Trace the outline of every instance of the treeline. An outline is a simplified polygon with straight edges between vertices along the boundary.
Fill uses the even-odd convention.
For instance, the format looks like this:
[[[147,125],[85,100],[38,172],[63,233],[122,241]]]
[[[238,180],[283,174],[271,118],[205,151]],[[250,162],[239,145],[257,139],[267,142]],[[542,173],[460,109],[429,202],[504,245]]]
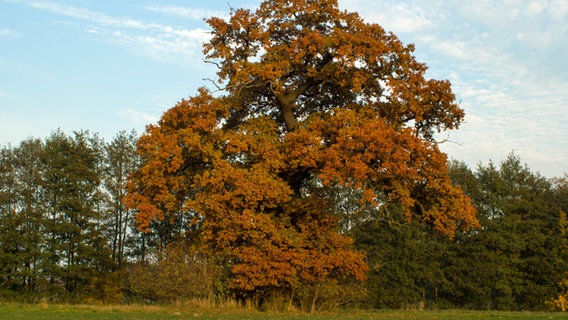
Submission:
[[[45,298],[55,301],[122,303],[132,301],[165,301],[200,298],[213,302],[238,298],[227,284],[227,272],[216,259],[198,250],[192,241],[199,230],[178,214],[176,219],[156,220],[149,233],[139,231],[134,211],[127,208],[122,201],[126,193],[129,174],[135,172],[144,161],[136,153],[137,133],[120,132],[110,143],[84,130],[69,136],[59,130],[44,139],[28,139],[15,146],[3,146],[0,150],[0,296],[4,299],[34,301]],[[470,196],[478,212],[479,228],[459,232],[452,238],[438,234],[419,221],[407,222],[395,207],[386,210],[352,213],[350,191],[342,189],[334,190],[338,214],[343,220],[343,232],[354,238],[356,248],[367,253],[368,279],[364,285],[338,282],[333,286],[321,287],[316,298],[300,287],[295,294],[299,306],[329,308],[346,305],[374,308],[412,308],[533,309],[562,306],[568,268],[566,230],[568,223],[565,214],[568,209],[568,182],[566,178],[546,179],[521,163],[520,158],[512,154],[499,165],[489,163],[473,170],[461,162],[453,161],[449,163],[452,180]],[[287,303],[282,297],[270,297],[275,301],[280,299],[283,306]]]
[[[143,260],[147,241],[142,233],[136,231],[134,213],[125,208],[121,201],[123,197],[128,174],[138,166],[139,160],[135,154],[136,133],[121,132],[109,144],[88,132],[76,132],[71,137],[57,130],[44,140],[30,139],[23,141],[17,146],[4,146],[0,152],[0,294],[6,298],[16,295],[20,298],[33,300],[42,297],[57,300],[65,300],[89,298],[104,300],[122,290],[118,283],[122,280],[117,273],[126,262]]]
[[[473,171],[460,161],[449,162],[450,172],[453,182],[461,187],[471,198],[476,208],[480,227],[471,231],[457,233],[453,239],[438,236],[430,232],[417,222],[408,223],[382,216],[364,223],[354,232],[359,248],[367,251],[372,270],[369,277],[369,303],[375,307],[403,307],[419,303],[427,306],[509,310],[528,309],[532,310],[553,307],[565,309],[566,277],[568,269],[567,256],[566,213],[568,209],[568,181],[564,178],[547,179],[522,164],[518,156],[511,154],[499,166],[492,163],[481,165]]]

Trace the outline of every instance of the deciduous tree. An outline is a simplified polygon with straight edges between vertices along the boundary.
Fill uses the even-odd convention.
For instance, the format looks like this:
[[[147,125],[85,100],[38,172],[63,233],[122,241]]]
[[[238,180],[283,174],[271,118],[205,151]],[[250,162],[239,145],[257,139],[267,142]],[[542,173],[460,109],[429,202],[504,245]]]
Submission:
[[[219,256],[229,267],[230,287],[244,295],[282,289],[293,297],[295,288],[333,279],[352,278],[363,279],[367,269],[362,254],[353,249],[350,238],[345,234],[333,200],[323,190],[337,187],[355,190],[361,206],[370,206],[379,211],[391,204],[396,204],[405,220],[417,219],[438,232],[451,236],[458,228],[467,229],[478,225],[468,197],[450,183],[445,158],[433,138],[436,132],[457,128],[465,115],[456,103],[448,81],[425,78],[426,66],[413,58],[413,45],[405,45],[395,36],[376,24],[365,23],[356,13],[340,11],[336,0],[267,0],[256,11],[233,9],[229,19],[211,18],[212,38],[204,47],[205,57],[219,68],[216,95],[203,87],[198,94],[168,110],[156,125],[150,125],[137,146],[144,163],[132,180],[128,204],[138,210],[137,218],[141,228],[150,230],[154,221],[176,222],[182,217],[190,223],[182,232],[198,231],[200,243]]]

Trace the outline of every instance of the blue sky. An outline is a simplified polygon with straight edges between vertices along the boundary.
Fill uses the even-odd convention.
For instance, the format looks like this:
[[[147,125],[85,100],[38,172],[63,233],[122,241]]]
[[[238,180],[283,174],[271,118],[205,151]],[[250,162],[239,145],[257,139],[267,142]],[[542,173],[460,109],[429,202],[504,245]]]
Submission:
[[[210,15],[227,16],[230,6],[254,9],[261,2],[250,0],[195,1],[25,0],[0,0],[0,145],[17,144],[30,136],[44,138],[59,127],[67,133],[83,129],[99,133],[107,142],[121,130],[143,132],[145,125],[154,122],[180,99],[195,94],[197,88],[208,84],[203,78],[213,78],[216,70],[202,62],[201,43],[208,39],[208,27],[202,20]],[[397,0],[339,0],[340,8],[359,12],[366,21],[379,23],[407,43],[415,43],[417,59],[429,65],[429,77],[451,80],[458,100],[466,112],[466,120],[459,130],[440,135],[441,147],[452,158],[465,161],[473,168],[490,160],[498,163],[513,150],[532,169],[548,177],[563,176],[568,170],[568,0]]]

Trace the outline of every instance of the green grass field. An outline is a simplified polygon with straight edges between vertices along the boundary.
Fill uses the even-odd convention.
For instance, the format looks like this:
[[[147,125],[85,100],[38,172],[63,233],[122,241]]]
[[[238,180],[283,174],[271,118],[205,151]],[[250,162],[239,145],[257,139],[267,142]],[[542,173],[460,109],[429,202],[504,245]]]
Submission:
[[[568,319],[568,313],[513,312],[448,310],[448,311],[361,311],[310,314],[290,313],[281,313],[250,311],[239,309],[217,310],[192,310],[187,308],[142,306],[86,306],[50,305],[0,304],[0,319],[5,320],[17,319],[22,320],[63,320],[67,319],[88,320],[114,320],[119,319],[148,320],[219,319],[349,319],[406,319],[459,320],[482,319],[527,319]]]

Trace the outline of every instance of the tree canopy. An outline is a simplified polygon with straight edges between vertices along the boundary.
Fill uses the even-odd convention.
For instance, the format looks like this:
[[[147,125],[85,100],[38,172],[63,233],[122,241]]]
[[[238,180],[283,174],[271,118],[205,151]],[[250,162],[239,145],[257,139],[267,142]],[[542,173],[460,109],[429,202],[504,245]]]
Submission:
[[[150,230],[158,223],[184,221],[180,234],[190,236],[225,263],[231,288],[243,292],[273,289],[294,291],[296,287],[350,278],[363,279],[367,269],[363,254],[354,249],[329,191],[336,187],[352,190],[360,207],[371,208],[381,216],[400,215],[407,220],[414,219],[451,238],[457,229],[468,229],[477,226],[475,210],[464,193],[452,184],[448,173],[446,155],[440,151],[434,136],[436,132],[457,128],[465,115],[456,103],[448,81],[425,78],[426,65],[415,60],[412,45],[405,45],[394,35],[378,25],[364,22],[357,13],[341,11],[335,0],[269,0],[262,3],[256,11],[233,9],[228,19],[214,18],[207,20],[212,29],[212,39],[203,46],[206,59],[218,67],[217,92],[202,87],[196,95],[180,102],[165,113],[156,125],[150,125],[137,144],[143,167],[132,177],[127,205],[138,210],[137,220],[141,229]]]

